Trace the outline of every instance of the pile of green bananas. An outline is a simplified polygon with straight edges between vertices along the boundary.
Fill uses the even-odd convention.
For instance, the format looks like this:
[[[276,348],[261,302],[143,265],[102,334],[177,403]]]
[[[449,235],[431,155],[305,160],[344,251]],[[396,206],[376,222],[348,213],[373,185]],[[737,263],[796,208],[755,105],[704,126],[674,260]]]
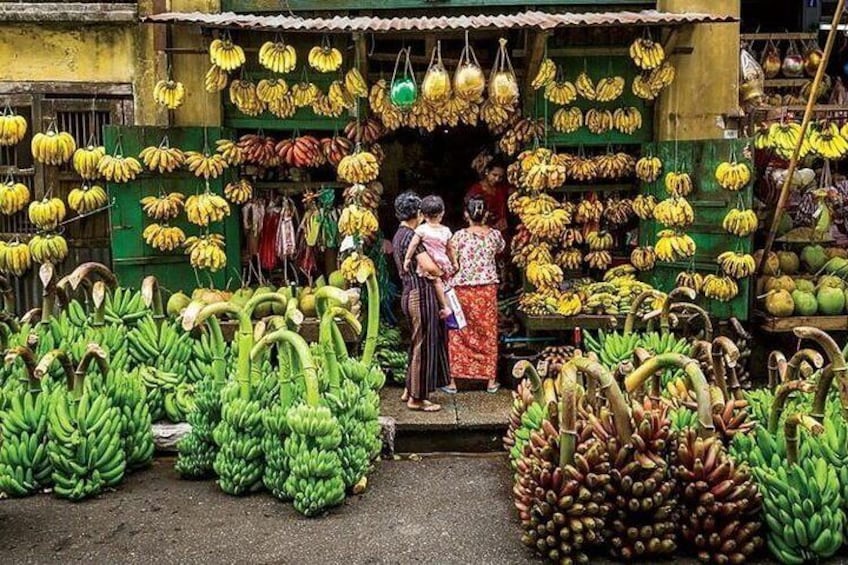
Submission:
[[[350,489],[366,476],[369,470],[372,458],[378,455],[382,444],[380,438],[380,427],[378,422],[379,410],[379,396],[375,400],[370,393],[374,393],[363,380],[364,387],[354,380],[344,379],[337,394],[329,393],[325,396],[337,419],[342,431],[342,442],[338,451],[341,462],[345,486]],[[368,372],[365,368],[356,367],[351,369],[357,371]],[[349,360],[345,363],[349,366],[359,362]]]
[[[121,434],[122,422],[120,410],[113,406],[109,396],[94,386],[86,386],[84,379],[89,363],[96,357],[103,361],[103,356],[96,346],[90,345],[77,370],[69,372],[68,379],[74,385],[69,388],[57,388],[51,395],[48,417],[48,439],[47,450],[53,470],[54,493],[58,496],[76,501],[98,494],[103,488],[117,485],[123,478],[126,466],[126,461]],[[70,367],[70,361],[61,351],[55,350],[44,357],[35,371],[44,373],[55,360],[59,360],[63,367]]]
[[[748,460],[763,496],[763,511],[768,530],[767,545],[774,556],[785,563],[796,564],[823,559],[834,555],[842,544],[845,516],[842,507],[841,487],[837,471],[824,457],[816,455],[807,436],[801,445],[798,460],[787,463],[786,439],[770,433],[763,427],[759,427],[754,438],[740,434],[733,439],[732,452],[737,459]]]
[[[152,366],[143,365],[138,368],[146,389],[146,401],[153,421],[158,421],[165,418],[174,423],[186,421],[186,414],[190,413],[195,407],[194,393],[195,389],[194,385],[182,381],[181,377],[175,373],[166,372]]]
[[[152,429],[152,422],[146,399],[146,390],[138,369],[131,371],[113,369],[109,373],[106,382],[106,391],[120,415],[121,425],[121,434],[125,454],[127,471],[147,466],[152,460],[154,452],[154,443]]]
[[[127,340],[129,344],[129,352],[135,364],[152,366],[162,371],[178,374],[180,383],[187,381],[187,376],[191,374],[187,369],[193,354],[193,347],[191,333],[182,330],[175,321],[163,320],[159,324],[150,316],[146,316],[139,320],[135,328],[129,331],[127,335]]]
[[[342,433],[338,422],[328,407],[308,404],[300,404],[288,411],[288,423],[290,434],[285,441],[285,449],[289,459],[290,474],[285,483],[285,490],[293,500],[293,505],[297,511],[307,516],[314,516],[331,507],[341,503],[345,496],[345,484],[342,474],[342,465],[337,451],[342,441]]]
[[[47,452],[47,420],[49,400],[49,393],[42,391],[38,380],[29,374],[21,375],[21,371],[15,371],[14,384],[4,391],[4,408],[0,410],[0,420],[2,424],[2,445],[0,445],[0,491],[10,496],[24,496],[50,486],[52,469]],[[23,348],[18,350],[12,349],[7,356],[8,361],[18,356]],[[32,352],[26,351],[29,356],[32,360]]]
[[[374,358],[375,362],[396,382],[403,382],[405,379],[409,360],[408,353],[402,344],[400,330],[396,327],[381,324],[379,330]]]
[[[104,304],[105,319],[108,323],[121,324],[131,324],[140,320],[150,313],[149,309],[145,304],[141,292],[126,288],[120,287],[116,287],[112,293],[107,293]]]
[[[510,451],[510,458],[513,468],[515,468],[517,461],[524,456],[524,446],[528,443],[533,432],[540,432],[543,421],[547,420],[549,415],[547,409],[536,401],[528,406],[521,416],[521,423],[514,431],[515,442]]]
[[[257,398],[244,398],[240,395],[237,382],[225,387],[221,394],[222,399],[221,420],[214,429],[213,438],[218,448],[213,467],[218,479],[218,484],[224,492],[234,495],[240,495],[250,492],[261,485],[264,468],[264,455],[262,451],[263,425],[261,404]]]
[[[620,364],[627,361],[632,361],[634,350],[641,345],[641,333],[620,333],[616,331],[607,333],[603,329],[599,329],[596,337],[590,332],[584,332],[583,337],[588,350],[597,354],[600,361],[604,366],[611,370],[617,369]]]

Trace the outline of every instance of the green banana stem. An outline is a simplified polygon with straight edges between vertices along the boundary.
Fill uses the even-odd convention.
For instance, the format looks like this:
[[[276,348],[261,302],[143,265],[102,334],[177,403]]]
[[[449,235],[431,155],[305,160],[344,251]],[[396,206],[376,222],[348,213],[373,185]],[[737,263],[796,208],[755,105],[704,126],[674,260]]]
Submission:
[[[735,365],[740,355],[738,348],[730,339],[724,336],[720,336],[712,340],[711,353],[713,372],[715,382],[722,394],[725,401],[731,398],[726,377],[726,365]]]
[[[315,292],[316,309],[319,320],[323,320],[326,311],[334,306],[348,306],[351,297],[344,290],[334,287],[326,286],[319,289]],[[330,340],[326,343],[331,343],[336,352],[337,358],[341,360],[347,358],[347,347],[341,334],[341,330],[334,324],[330,331]],[[357,319],[356,328],[360,328],[356,333],[362,330]]]
[[[374,354],[376,350],[379,329],[380,313],[380,292],[376,274],[372,272],[366,280],[366,285],[368,300],[367,308],[368,310],[367,315],[366,336],[361,361],[365,366],[370,367],[372,363]]]
[[[695,392],[699,426],[699,434],[703,437],[711,437],[714,432],[709,386],[697,360],[678,353],[664,353],[650,359],[625,378],[625,386],[628,393],[638,390],[643,385],[645,381],[659,371],[669,368],[676,367],[682,369],[688,380],[690,389]]]
[[[221,351],[224,347],[224,339],[220,324],[216,317],[211,317],[205,322],[209,327],[211,340],[214,345],[216,352]],[[212,360],[211,367],[215,385],[223,385],[226,380],[226,361],[223,355],[216,355]]]
[[[337,328],[335,319],[340,316],[351,325],[358,333],[361,329],[359,322],[351,312],[339,306],[333,306],[326,310],[321,317],[319,329],[319,342],[322,349],[327,370],[331,390],[337,391],[341,384],[341,375],[340,360],[347,356],[346,348],[340,348],[334,336],[333,328]]]
[[[48,372],[53,363],[58,361],[66,377],[66,385],[68,390],[72,392],[74,399],[80,398],[83,392],[85,374],[77,375],[66,352],[60,349],[53,349],[45,354],[34,368],[33,372],[34,378],[40,379],[44,377]],[[29,364],[31,362],[25,359],[25,363]]]
[[[608,402],[619,439],[623,442],[629,442],[633,434],[633,430],[630,410],[621,389],[612,374],[598,362],[585,357],[575,357],[570,361],[578,371],[584,374],[588,380],[593,380],[598,383],[598,387],[604,395]]]
[[[779,422],[788,399],[797,392],[809,393],[813,391],[814,386],[812,382],[801,380],[795,380],[782,383],[777,387],[770,411],[767,426],[768,431],[772,434],[776,434],[778,430]]]
[[[830,367],[834,377],[838,379],[840,402],[843,414],[848,414],[848,372],[848,365],[841,351],[835,342],[828,334],[817,328],[811,327],[798,327],[794,329],[795,335],[800,338],[813,340],[824,350],[825,354],[828,358]],[[830,384],[828,381],[827,385],[829,389]]]
[[[291,331],[297,332],[298,331],[303,320],[303,315],[298,308],[298,300],[295,298],[291,298],[286,307],[284,315],[286,328]]]
[[[671,307],[672,303],[676,302],[679,294],[691,301],[696,298],[696,293],[694,290],[687,287],[677,287],[669,292],[664,303],[660,317],[660,323],[661,333],[669,333],[671,325],[670,320]]]
[[[18,359],[22,359],[28,376],[29,382],[31,388],[40,388],[40,375],[36,375],[37,364],[34,353],[29,347],[23,346],[17,346],[7,350],[4,361],[6,365],[11,365]],[[69,388],[73,386],[73,381],[71,377],[68,384]]]
[[[243,309],[249,319],[251,318],[256,307],[265,303],[271,302],[286,308],[288,302],[287,298],[275,292],[270,292],[253,296],[244,304]]]
[[[142,295],[147,306],[151,308],[153,312],[153,318],[157,320],[163,319],[165,315],[160,286],[157,277],[150,275],[143,279],[141,287]]]
[[[636,317],[641,306],[647,299],[656,299],[662,297],[663,293],[653,289],[648,289],[637,296],[632,302],[630,312],[627,314],[623,330],[624,335],[628,335],[632,333],[635,327]]]
[[[649,395],[654,399],[660,399],[662,394],[661,372],[656,372],[651,378],[651,389]],[[652,354],[644,348],[638,346],[634,351],[634,357],[637,367],[645,363],[652,358]],[[630,372],[634,370],[633,363],[630,366]]]
[[[835,375],[830,364],[823,368],[817,385],[815,390],[813,403],[810,412],[810,416],[820,422],[824,422],[827,398]],[[848,421],[848,408],[843,404],[841,407],[841,415],[844,420]]]
[[[8,347],[9,341],[12,333],[8,325],[0,321],[0,350],[5,351]]]
[[[94,306],[94,313],[92,319],[92,326],[97,327],[101,327],[105,325],[106,286],[102,281],[97,281],[91,290],[90,300]]]
[[[559,377],[561,394],[559,408],[560,450],[560,457],[559,464],[561,469],[574,464],[574,456],[576,452],[577,442],[576,420],[577,416],[577,367],[570,362],[562,366]]]
[[[106,354],[102,348],[97,344],[91,343],[87,347],[80,361],[75,373],[81,380],[88,371],[92,361],[97,364],[97,369],[105,379],[109,373],[110,369]]]
[[[786,370],[787,364],[785,356],[779,351],[775,350],[770,353],[767,364],[768,376],[768,384],[769,390],[774,390],[782,381]]]
[[[784,427],[787,461],[790,466],[798,463],[798,448],[799,440],[798,427],[804,427],[811,434],[817,436],[824,432],[824,426],[813,417],[799,413],[794,413],[787,417]]]
[[[236,377],[239,384],[239,396],[244,400],[249,400],[250,396],[251,362],[251,351],[254,345],[253,326],[250,317],[245,310],[231,303],[220,302],[208,305],[198,311],[194,320],[188,320],[193,327],[201,324],[209,318],[227,314],[238,320],[238,330],[236,338],[238,346],[237,372]],[[188,321],[184,317],[184,322]]]
[[[529,389],[533,395],[534,401],[543,407],[545,401],[541,378],[532,363],[526,360],[520,360],[513,366],[513,377],[520,380],[526,378],[529,384]]]
[[[292,387],[295,380],[301,378],[303,373],[299,360],[294,354],[290,344],[283,342],[278,346],[278,355],[286,359],[286,363],[280,362],[278,375],[280,390],[279,395],[280,403],[280,407],[285,410],[292,406],[294,400]]]
[[[291,347],[300,369],[303,373],[306,387],[306,401],[309,406],[318,406],[320,402],[320,395],[318,379],[318,372],[306,341],[297,333],[283,329],[265,335],[259,342],[267,344],[285,342]]]
[[[691,310],[697,313],[703,321],[704,329],[704,339],[709,342],[713,341],[713,336],[714,330],[712,322],[708,313],[702,308],[696,304],[686,302],[688,303],[675,303],[670,306],[670,312],[684,312],[687,310]]]

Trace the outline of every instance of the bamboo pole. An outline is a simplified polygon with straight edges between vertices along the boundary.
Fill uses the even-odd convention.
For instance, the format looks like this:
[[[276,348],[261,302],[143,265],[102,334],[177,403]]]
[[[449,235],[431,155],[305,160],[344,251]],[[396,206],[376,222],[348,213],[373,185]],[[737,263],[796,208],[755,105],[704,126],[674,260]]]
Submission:
[[[819,87],[822,81],[838,34],[839,23],[845,8],[846,0],[838,0],[827,39],[822,59],[818,67],[808,99],[801,125],[800,135],[793,152],[775,211],[774,215],[761,258],[757,267],[757,272],[760,272],[767,256],[773,245],[777,232],[781,216],[788,200],[793,177],[798,165],[801,147],[812,117]]]

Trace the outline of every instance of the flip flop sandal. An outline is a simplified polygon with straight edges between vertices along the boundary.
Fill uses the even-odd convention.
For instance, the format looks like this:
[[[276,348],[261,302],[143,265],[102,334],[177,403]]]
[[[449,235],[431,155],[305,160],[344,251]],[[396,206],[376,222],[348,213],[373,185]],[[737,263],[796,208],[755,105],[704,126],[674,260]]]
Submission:
[[[453,388],[451,388],[447,386],[439,387],[440,391],[445,393],[451,395],[457,394],[458,390],[459,389]]]
[[[499,390],[501,386],[499,383],[495,383],[494,385],[487,387],[486,392],[492,394],[497,393]]]

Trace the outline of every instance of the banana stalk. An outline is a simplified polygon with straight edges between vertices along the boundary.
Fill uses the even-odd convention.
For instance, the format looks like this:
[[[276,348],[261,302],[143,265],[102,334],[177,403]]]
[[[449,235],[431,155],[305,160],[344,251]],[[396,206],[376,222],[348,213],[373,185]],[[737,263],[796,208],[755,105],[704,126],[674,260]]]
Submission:
[[[330,390],[336,393],[341,385],[341,371],[340,364],[342,356],[346,357],[346,348],[341,348],[337,340],[333,339],[333,328],[337,328],[336,318],[343,318],[358,332],[361,328],[359,322],[350,311],[338,306],[334,306],[327,309],[321,317],[319,331],[319,343],[322,348],[325,366],[328,371]]]
[[[621,389],[611,373],[596,361],[583,357],[575,357],[569,362],[574,364],[578,371],[584,374],[590,382],[594,380],[605,397],[609,404],[618,437],[626,443],[633,434],[633,428],[630,416],[630,410]]]
[[[635,328],[636,317],[643,303],[647,300],[661,298],[664,294],[654,289],[650,289],[643,292],[636,297],[631,304],[631,308],[626,317],[623,331],[624,335],[628,335],[632,333]]]
[[[713,340],[714,331],[712,322],[708,313],[701,307],[693,303],[682,303],[678,302],[671,305],[669,310],[673,312],[691,310],[697,313],[700,318],[702,319],[704,327],[704,339],[709,342]]]
[[[365,341],[361,361],[365,365],[370,367],[376,350],[379,329],[380,313],[380,298],[379,285],[376,275],[373,271],[366,280],[367,298],[368,302],[367,307],[367,320]]]
[[[711,350],[711,355],[713,371],[713,375],[716,385],[723,395],[722,401],[724,402],[730,399],[730,392],[726,377],[726,365],[735,364],[741,354],[735,344],[728,338],[723,336],[719,336],[712,341]]]
[[[560,457],[559,462],[560,468],[564,468],[568,465],[574,464],[577,447],[577,431],[576,427],[577,417],[577,365],[570,361],[562,367],[559,377],[561,394],[559,408]]]
[[[776,350],[771,352],[768,358],[767,371],[768,369],[768,388],[773,391],[781,381],[784,374],[785,374],[787,363],[786,359],[782,352]]]
[[[40,322],[48,322],[55,314],[57,289],[55,278],[55,267],[51,262],[46,262],[41,265],[39,269],[39,277],[43,286]]]
[[[660,317],[660,323],[661,333],[668,333],[671,327],[670,322],[670,314],[672,304],[677,301],[679,295],[691,301],[696,299],[697,294],[693,289],[686,287],[677,287],[669,292],[664,303]]]
[[[0,276],[0,295],[2,295],[3,301],[3,311],[14,316],[15,312],[15,297],[13,289],[8,278],[4,276]]]
[[[769,433],[773,435],[777,433],[779,426],[779,422],[789,398],[797,392],[810,393],[814,391],[814,384],[808,381],[798,380],[793,380],[781,384],[777,387],[770,411],[767,426]]]
[[[544,400],[544,394],[541,380],[535,367],[528,360],[520,360],[513,366],[513,377],[519,380],[524,379],[533,395],[534,401],[543,406]]]
[[[165,315],[162,298],[161,291],[158,280],[155,276],[149,275],[143,279],[141,287],[141,293],[143,301],[146,307],[151,308],[153,312],[153,316],[155,320],[165,319]]]
[[[793,465],[798,463],[798,451],[799,439],[798,428],[803,426],[812,436],[818,436],[824,432],[824,428],[822,424],[812,417],[801,413],[795,413],[788,416],[784,424],[784,436],[786,444],[786,456],[788,465]]]
[[[848,365],[844,356],[833,339],[828,334],[817,328],[809,327],[799,327],[794,329],[795,335],[800,338],[813,340],[823,349],[828,359],[830,370],[823,372],[815,398],[811,415],[818,420],[824,417],[824,409],[828,392],[834,377],[837,378],[841,408],[843,418],[848,419],[848,372]]]

